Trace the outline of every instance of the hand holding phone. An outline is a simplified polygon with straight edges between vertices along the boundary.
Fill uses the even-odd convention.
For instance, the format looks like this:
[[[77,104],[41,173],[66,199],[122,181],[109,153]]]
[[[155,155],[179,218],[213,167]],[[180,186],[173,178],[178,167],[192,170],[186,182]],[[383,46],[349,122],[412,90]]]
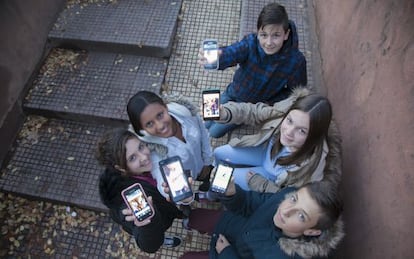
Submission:
[[[135,217],[135,224],[138,226],[147,225],[150,221],[148,220],[153,217],[155,213],[154,209],[148,199],[142,187],[139,183],[136,183],[123,190],[121,194],[124,200],[128,207],[132,212]]]
[[[163,176],[164,180],[167,184],[169,189],[169,194],[172,201],[176,203],[185,199],[194,196],[189,182],[187,176],[184,171],[181,160],[178,156],[174,156],[166,159],[159,162],[160,169]]]
[[[207,39],[203,41],[202,48],[203,52],[203,56],[206,61],[204,65],[205,70],[206,69],[218,69],[219,64],[218,41],[214,39]]]
[[[219,107],[220,103],[220,90],[216,89],[212,90],[205,90],[202,92],[203,112],[203,119],[206,120],[216,120],[220,119],[220,111]]]
[[[217,166],[217,169],[212,182],[210,189],[211,191],[219,193],[225,193],[227,189],[233,174],[234,168],[226,164],[220,162]]]

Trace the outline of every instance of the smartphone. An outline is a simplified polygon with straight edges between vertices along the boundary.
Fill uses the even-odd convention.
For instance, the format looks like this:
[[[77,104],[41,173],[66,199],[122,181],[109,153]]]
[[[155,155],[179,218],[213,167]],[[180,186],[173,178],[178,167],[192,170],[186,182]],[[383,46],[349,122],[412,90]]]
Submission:
[[[231,179],[234,169],[234,168],[227,164],[220,163],[217,165],[217,169],[211,184],[210,189],[211,191],[219,193],[225,193],[226,190]]]
[[[138,222],[141,222],[154,216],[155,212],[153,208],[149,202],[147,197],[142,187],[139,183],[136,183],[123,190],[121,194],[124,200],[128,207],[132,210],[135,217]]]
[[[202,45],[203,53],[204,57],[206,58],[207,62],[204,66],[205,69],[218,69],[219,63],[218,48],[218,41],[214,39],[208,39],[204,40]]]
[[[205,90],[202,92],[203,112],[203,119],[206,120],[218,120],[220,117],[219,107],[220,101],[220,90],[213,89],[211,90]]]
[[[166,183],[167,183],[170,190],[170,197],[173,202],[177,202],[187,198],[193,196],[193,194],[190,183],[188,182],[188,178],[183,169],[181,160],[178,156],[175,156],[168,158],[159,162],[160,170]]]

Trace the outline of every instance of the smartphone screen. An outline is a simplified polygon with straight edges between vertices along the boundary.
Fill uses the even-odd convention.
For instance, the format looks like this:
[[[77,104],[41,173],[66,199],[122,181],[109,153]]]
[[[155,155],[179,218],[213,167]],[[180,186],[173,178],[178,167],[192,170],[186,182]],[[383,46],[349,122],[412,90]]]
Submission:
[[[203,54],[207,61],[207,62],[204,66],[205,69],[218,69],[218,44],[217,40],[212,39],[208,39],[203,41],[203,47],[202,45],[203,50]]]
[[[152,217],[154,214],[154,212],[148,201],[146,196],[140,184],[139,185],[138,183],[133,185],[122,191],[122,195],[128,206],[133,212],[133,213],[139,222],[143,221],[148,218]]]
[[[203,118],[206,120],[218,120],[220,117],[219,109],[220,99],[220,91],[218,90],[205,90],[202,92],[203,110]]]
[[[175,156],[170,158],[163,160],[159,162],[160,168],[165,181],[168,185],[170,190],[170,196],[173,201],[177,202],[187,198],[194,196],[192,191],[186,175],[184,172],[182,165],[181,160],[178,156]]]
[[[225,192],[231,179],[233,172],[234,168],[224,164],[219,163],[217,167],[217,169],[211,185],[210,190],[214,192],[223,193]]]

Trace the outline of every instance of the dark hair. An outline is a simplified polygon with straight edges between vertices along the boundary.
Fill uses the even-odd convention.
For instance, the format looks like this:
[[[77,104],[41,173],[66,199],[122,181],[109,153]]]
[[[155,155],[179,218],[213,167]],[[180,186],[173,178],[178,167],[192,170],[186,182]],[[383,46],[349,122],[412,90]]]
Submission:
[[[316,182],[312,182],[305,185],[301,188],[305,188],[310,196],[319,206],[321,213],[317,223],[313,228],[315,229],[324,230],[328,229],[333,226],[338,219],[341,214],[343,210],[343,202],[342,198],[340,194],[337,190],[335,185],[325,181],[320,181]]]
[[[285,114],[281,123],[282,123],[291,110],[299,110],[309,114],[309,126],[308,135],[302,147],[288,156],[281,157],[277,159],[276,163],[282,165],[295,164],[299,164],[311,155],[317,145],[321,145],[326,137],[332,116],[332,111],[330,103],[328,99],[318,94],[312,94],[298,98]],[[272,148],[272,157],[275,157],[281,147],[280,140],[280,130],[275,136],[276,140]]]
[[[126,142],[130,139],[138,137],[135,134],[123,128],[116,128],[105,132],[100,139],[97,144],[97,148],[95,156],[98,162],[107,168],[116,169],[115,167],[116,165],[123,169],[127,170],[126,151]]]
[[[289,22],[288,15],[285,9],[285,7],[276,3],[271,3],[265,6],[264,6],[260,14],[259,15],[257,22],[257,29],[258,31],[265,26],[271,24],[282,25],[285,32],[289,29]]]
[[[142,126],[140,120],[140,118],[141,114],[148,105],[153,103],[157,103],[165,107],[166,107],[166,105],[160,96],[159,96],[153,92],[147,91],[139,91],[139,92],[129,99],[127,106],[127,111],[130,122],[132,125],[136,133],[140,135],[140,130],[142,130]]]

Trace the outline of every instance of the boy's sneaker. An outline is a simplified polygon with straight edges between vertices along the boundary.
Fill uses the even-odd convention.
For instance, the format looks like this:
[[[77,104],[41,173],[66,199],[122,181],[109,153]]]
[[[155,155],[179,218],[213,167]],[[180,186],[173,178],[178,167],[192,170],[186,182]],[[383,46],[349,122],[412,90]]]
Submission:
[[[204,170],[204,167],[201,173],[200,171],[200,175],[195,179],[198,181],[202,181],[202,183],[199,187],[199,191],[207,192],[209,190],[210,186],[210,182],[211,172],[214,167],[213,165],[209,165],[208,167],[208,171]]]
[[[194,199],[198,202],[204,203],[211,202],[219,202],[219,200],[217,196],[217,194],[214,194],[210,192],[202,192],[198,191],[200,192],[195,192],[195,197]]]
[[[165,236],[164,240],[163,247],[168,248],[174,248],[180,246],[182,242],[182,239],[180,237],[176,236]]]
[[[195,195],[194,200],[198,202],[208,202],[207,192],[203,192],[199,191],[194,193],[196,194]]]

